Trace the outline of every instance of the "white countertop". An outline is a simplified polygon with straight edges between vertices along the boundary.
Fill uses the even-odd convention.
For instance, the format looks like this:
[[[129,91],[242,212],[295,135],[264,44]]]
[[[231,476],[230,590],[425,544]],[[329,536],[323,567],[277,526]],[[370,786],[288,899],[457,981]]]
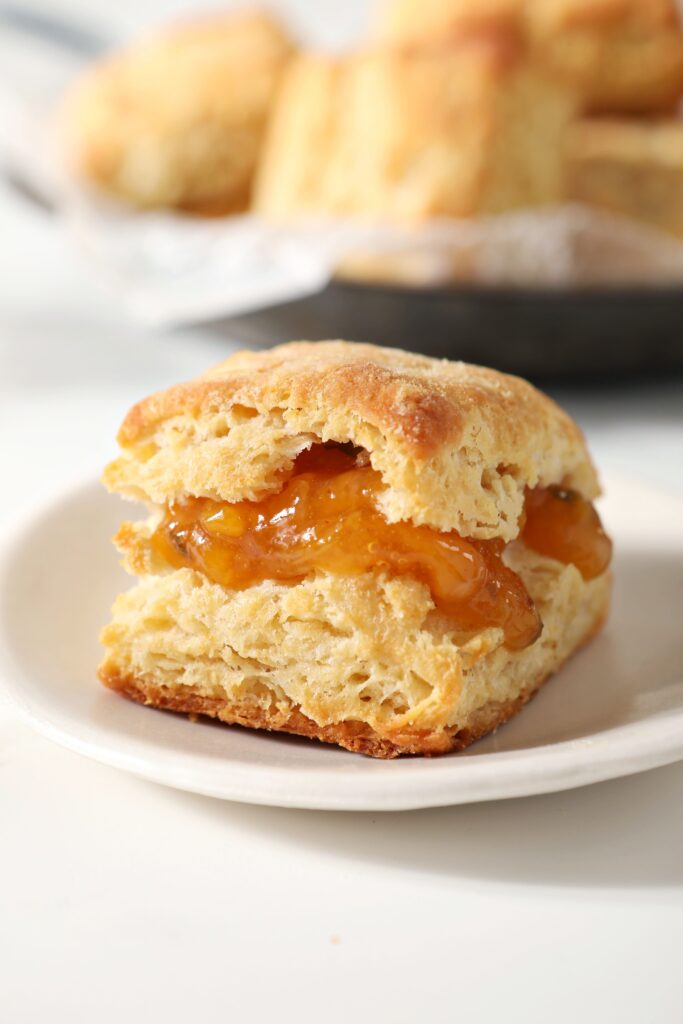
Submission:
[[[565,794],[434,811],[373,815],[288,811],[228,804],[164,789],[82,759],[33,734],[0,703],[0,1021],[4,1024],[143,1021],[344,1021],[370,1018],[408,1024],[422,1019],[537,1022],[618,1021],[622,1024],[672,1024],[681,1020],[683,924],[683,764]],[[34,506],[67,483],[95,475],[113,453],[115,429],[129,404],[147,392],[193,374],[225,354],[227,343],[189,332],[155,337],[131,326],[89,268],[82,266],[49,220],[0,186],[0,477],[0,520]],[[682,494],[683,394],[678,381],[559,395],[581,420],[601,469],[633,475]]]

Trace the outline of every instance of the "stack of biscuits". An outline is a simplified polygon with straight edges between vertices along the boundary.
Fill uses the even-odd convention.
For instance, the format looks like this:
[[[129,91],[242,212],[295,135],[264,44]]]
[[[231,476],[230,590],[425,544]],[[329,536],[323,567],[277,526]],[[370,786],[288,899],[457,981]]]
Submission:
[[[169,30],[97,65],[67,98],[67,122],[71,162],[82,177],[133,205],[224,215],[251,209],[276,220],[332,216],[357,217],[392,224],[413,224],[434,218],[467,218],[576,200],[626,215],[683,236],[683,123],[676,114],[683,87],[683,29],[673,0],[384,0],[367,39],[353,53],[334,55],[302,51],[272,15],[256,12],[216,15]]]

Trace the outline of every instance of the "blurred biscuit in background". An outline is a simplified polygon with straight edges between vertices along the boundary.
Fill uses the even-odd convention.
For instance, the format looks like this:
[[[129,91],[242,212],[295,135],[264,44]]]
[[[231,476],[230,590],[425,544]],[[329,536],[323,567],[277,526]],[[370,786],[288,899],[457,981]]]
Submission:
[[[535,54],[551,70],[567,79],[582,92],[586,111],[605,113],[638,113],[671,110],[683,92],[683,38],[676,0],[385,0],[377,16],[376,35],[391,45],[445,35],[475,26],[515,28],[528,39]]]
[[[169,29],[99,63],[78,83],[66,100],[63,117],[69,159],[77,173],[107,191],[139,207],[171,207],[194,213],[221,214],[244,210],[249,204],[253,178],[272,99],[294,47],[285,31],[270,15],[256,11],[207,16]]]
[[[375,41],[399,45],[428,42],[436,38],[465,31],[520,31],[522,22],[521,14],[525,0],[381,0],[374,17],[371,30]]]
[[[272,112],[255,184],[254,199],[256,208],[269,215],[284,216],[323,211],[326,205],[325,175],[334,157],[334,144],[340,107],[341,80],[345,67],[344,61],[324,54],[302,53],[291,62],[285,74]]]
[[[643,121],[585,119],[576,124],[569,135],[569,188],[570,198],[629,216],[664,231],[683,237],[683,121],[667,120],[649,122]]]
[[[683,36],[675,0],[531,0],[528,17],[529,31],[534,44],[550,65],[574,79],[584,90],[586,109],[596,113],[646,113],[673,109],[683,91]]]
[[[269,215],[282,217],[319,213],[355,215],[398,222],[415,221],[432,217],[464,217],[559,201],[564,194],[564,136],[577,107],[573,92],[532,65],[518,39],[506,33],[477,33],[429,46],[379,48],[338,60],[304,55],[289,68],[273,113],[255,193],[256,208]]]

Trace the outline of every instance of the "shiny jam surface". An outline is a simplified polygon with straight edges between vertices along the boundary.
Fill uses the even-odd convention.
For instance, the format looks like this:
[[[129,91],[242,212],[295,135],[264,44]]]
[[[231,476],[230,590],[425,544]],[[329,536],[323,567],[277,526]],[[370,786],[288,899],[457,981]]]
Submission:
[[[528,492],[525,505],[525,519],[522,531],[522,538],[526,546],[541,554],[565,563],[574,563],[586,580],[590,580],[602,574],[610,564],[612,553],[612,542],[604,531],[599,515],[592,504],[584,499],[576,492],[556,486],[545,489],[539,488]]]
[[[300,455],[282,490],[257,502],[220,503],[204,498],[191,498],[169,506],[151,541],[158,555],[174,567],[191,567],[230,589],[243,589],[266,580],[296,583],[318,570],[353,576],[379,567],[398,575],[411,575],[427,584],[437,607],[463,629],[476,630],[490,626],[502,627],[507,647],[519,650],[533,642],[542,630],[539,616],[520,578],[501,561],[504,542],[472,540],[408,522],[388,523],[376,505],[376,495],[382,490],[381,475],[344,448],[319,445]],[[609,542],[591,505],[573,493],[554,489],[530,492],[523,538],[534,549],[563,561],[575,561],[584,576],[598,575],[609,561]]]

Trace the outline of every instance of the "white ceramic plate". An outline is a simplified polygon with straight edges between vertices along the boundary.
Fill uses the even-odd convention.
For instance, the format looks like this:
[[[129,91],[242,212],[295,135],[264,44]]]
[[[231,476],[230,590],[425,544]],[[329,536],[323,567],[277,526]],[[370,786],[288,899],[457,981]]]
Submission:
[[[616,544],[614,608],[607,628],[588,648],[578,654],[517,718],[465,752],[439,758],[375,761],[314,742],[209,723],[192,723],[184,717],[140,707],[103,688],[94,677],[99,655],[97,635],[116,593],[131,583],[119,567],[109,539],[130,509],[92,483],[58,499],[10,537],[0,570],[0,624],[4,639],[0,649],[0,684],[30,723],[50,738],[85,755],[167,785],[223,798],[256,803],[320,809],[397,810],[527,795],[570,788],[659,766],[683,757],[683,501],[624,482],[610,480],[601,510]]]

